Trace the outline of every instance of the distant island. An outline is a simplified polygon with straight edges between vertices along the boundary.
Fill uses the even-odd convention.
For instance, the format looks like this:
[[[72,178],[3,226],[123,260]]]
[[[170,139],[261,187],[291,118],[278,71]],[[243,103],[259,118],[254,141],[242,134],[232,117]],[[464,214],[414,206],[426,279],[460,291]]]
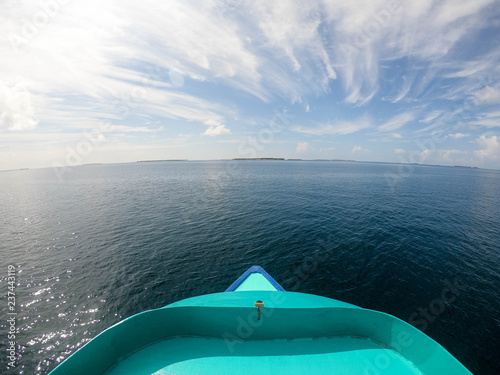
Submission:
[[[0,172],[5,172],[18,171],[22,171],[29,170],[29,168],[20,168],[18,169],[2,170],[0,170]]]
[[[242,161],[243,160],[286,160],[283,158],[233,158],[232,160]]]
[[[478,167],[468,166],[456,165],[453,167],[462,168],[468,168],[479,169]]]
[[[188,161],[188,159],[167,159],[163,160],[145,160],[137,161],[138,163],[155,162],[173,162]]]
[[[236,161],[249,160],[271,160],[286,161],[313,161],[334,162],[357,162],[354,160],[334,159],[313,159],[309,160],[290,158],[292,159],[278,158],[234,158],[230,160],[232,160]]]
[[[325,160],[327,161],[342,162],[356,162],[356,160],[344,159],[328,159],[330,160]]]

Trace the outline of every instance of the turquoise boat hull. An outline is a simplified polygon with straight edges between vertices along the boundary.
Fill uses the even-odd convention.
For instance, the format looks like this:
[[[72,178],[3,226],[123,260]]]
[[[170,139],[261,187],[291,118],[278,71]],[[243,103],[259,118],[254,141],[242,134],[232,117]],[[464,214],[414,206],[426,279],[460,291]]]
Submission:
[[[286,291],[260,267],[254,265],[224,292],[186,299],[161,308],[137,314],[107,329],[68,358],[52,371],[49,375],[78,374],[136,375],[143,374],[229,374],[249,372],[261,374],[358,374],[367,375],[390,374],[398,375],[411,374],[471,374],[463,365],[441,346],[416,328],[388,314],[362,308],[336,300],[313,295]]]

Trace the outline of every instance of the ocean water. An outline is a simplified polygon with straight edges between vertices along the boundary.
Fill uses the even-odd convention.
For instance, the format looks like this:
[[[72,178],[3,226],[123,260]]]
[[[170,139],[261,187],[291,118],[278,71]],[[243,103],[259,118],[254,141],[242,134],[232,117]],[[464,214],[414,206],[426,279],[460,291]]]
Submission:
[[[74,167],[60,179],[51,169],[0,172],[0,296],[0,372],[8,374],[46,374],[61,361],[104,329],[133,314],[196,295],[223,291],[252,264],[262,265],[285,289],[322,295],[388,313],[412,323],[441,344],[475,374],[500,374],[500,171],[452,167],[410,166],[368,163],[280,161],[223,161],[142,163]],[[8,368],[8,265],[16,267],[15,297],[17,357],[15,368]]]

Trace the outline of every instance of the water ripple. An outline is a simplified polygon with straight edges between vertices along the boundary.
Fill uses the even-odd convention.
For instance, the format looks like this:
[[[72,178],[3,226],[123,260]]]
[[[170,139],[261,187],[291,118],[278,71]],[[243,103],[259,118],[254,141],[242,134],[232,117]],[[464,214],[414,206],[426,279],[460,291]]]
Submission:
[[[425,331],[454,354],[475,374],[500,373],[496,350],[500,345],[500,272],[500,172],[415,166],[415,173],[404,180],[395,192],[390,190],[384,175],[398,171],[397,166],[378,164],[302,162],[240,162],[228,169],[229,162],[165,163],[91,166],[76,168],[59,183],[51,170],[34,170],[21,174],[3,173],[0,183],[0,216],[3,222],[0,237],[0,258],[3,264],[16,264],[20,364],[15,373],[45,374],[104,329],[133,314],[196,295],[223,291],[251,264],[260,264],[287,289],[323,295],[393,314],[404,320],[439,296],[449,282],[458,279],[465,289]],[[6,281],[5,272],[0,272],[1,282]],[[0,351],[5,351],[5,342],[0,342]],[[0,328],[6,327],[2,316]]]

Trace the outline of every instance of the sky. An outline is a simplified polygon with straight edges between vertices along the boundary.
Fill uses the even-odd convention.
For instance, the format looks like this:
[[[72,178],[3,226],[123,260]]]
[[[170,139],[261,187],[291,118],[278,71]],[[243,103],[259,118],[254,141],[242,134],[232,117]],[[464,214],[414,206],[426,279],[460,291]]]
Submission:
[[[166,159],[201,160],[264,157],[349,160],[474,166],[500,170],[500,2],[492,0],[408,0],[328,0],[318,1],[221,0],[217,1],[41,0],[0,0],[0,170]]]

